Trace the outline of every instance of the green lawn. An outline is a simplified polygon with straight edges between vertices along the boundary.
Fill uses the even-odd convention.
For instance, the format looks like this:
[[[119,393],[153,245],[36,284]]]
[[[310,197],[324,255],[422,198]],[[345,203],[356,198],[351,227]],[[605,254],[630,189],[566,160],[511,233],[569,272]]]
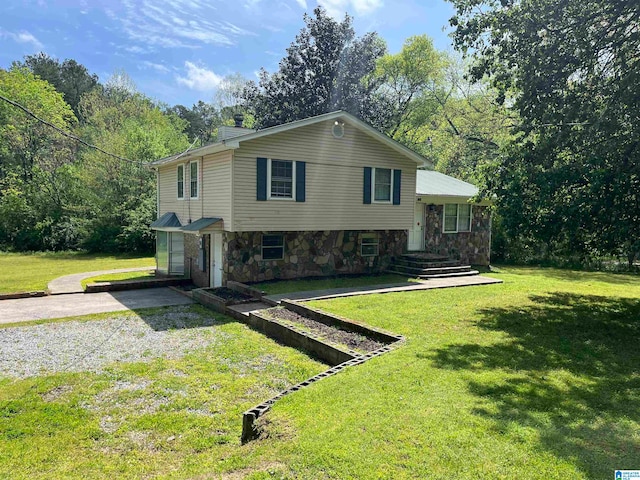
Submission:
[[[181,360],[115,365],[109,374],[55,375],[32,380],[0,380],[0,475],[15,478],[99,478],[135,476],[168,478],[443,479],[612,479],[614,469],[638,469],[640,446],[640,278],[636,276],[529,268],[505,267],[491,275],[504,279],[505,284],[344,298],[312,302],[314,306],[406,336],[406,343],[392,352],[312,385],[280,400],[262,420],[263,437],[242,447],[239,443],[241,410],[251,403],[268,398],[269,388],[303,377],[321,367],[295,351],[282,347],[232,320],[222,325],[230,340],[219,348],[196,352]],[[135,411],[141,404],[137,395],[117,397],[108,414],[123,419],[125,425],[111,434],[100,429],[100,414],[86,407],[92,396],[108,389],[116,379],[153,381],[141,395],[151,403],[156,396],[169,396],[169,402],[152,414]],[[251,367],[261,355],[286,360],[275,377],[260,378]],[[74,388],[53,402],[45,402],[42,395],[63,384]],[[204,419],[191,413],[204,405],[215,415]],[[170,393],[176,389],[187,392],[181,399]],[[176,378],[176,369],[186,374]]]
[[[189,312],[198,316],[188,324],[203,336],[216,336],[221,340],[176,359],[157,358],[146,362],[112,364],[104,373],[61,373],[20,380],[0,379],[0,478],[22,479],[85,478],[147,478],[166,477],[189,478],[205,472],[239,471],[250,466],[254,470],[281,469],[275,463],[262,460],[258,443],[246,448],[240,446],[242,412],[292,385],[328,368],[296,350],[282,346],[223,315],[215,314],[216,322],[211,326],[212,313],[201,307],[191,307]],[[145,309],[129,315],[150,321],[156,314],[177,309]],[[79,317],[83,321],[103,320],[114,314],[119,320],[123,313]],[[64,328],[62,324],[76,319],[55,322],[57,328]]]
[[[23,254],[0,252],[0,293],[40,290],[46,289],[48,282],[60,276],[77,273],[122,268],[151,267],[155,265],[154,258],[126,255],[120,255],[88,254],[72,252],[44,252]]]
[[[393,274],[381,274],[379,275],[369,275],[345,277],[334,277],[318,279],[269,281],[252,285],[253,287],[264,291],[270,294],[280,294],[293,292],[335,288],[354,287],[398,283],[408,283],[414,280],[404,276]]]
[[[127,272],[111,274],[102,275],[85,279],[80,282],[83,288],[84,289],[88,283],[108,282],[130,280],[138,280],[151,279],[155,278],[154,271],[138,271],[136,272]]]

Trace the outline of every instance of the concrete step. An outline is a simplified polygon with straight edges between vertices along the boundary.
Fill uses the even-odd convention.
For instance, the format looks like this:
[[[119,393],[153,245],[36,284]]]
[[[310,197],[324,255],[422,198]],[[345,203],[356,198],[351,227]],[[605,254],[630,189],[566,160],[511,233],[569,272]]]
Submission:
[[[428,275],[452,273],[456,273],[467,272],[471,270],[471,266],[467,265],[463,265],[439,267],[435,267],[425,268],[412,266],[393,264],[392,267],[394,270],[402,272],[408,275]]]
[[[430,274],[424,274],[416,275],[416,278],[422,279],[424,280],[429,279],[444,278],[463,277],[479,275],[479,271],[475,270],[469,270],[471,271],[457,272],[452,273]],[[388,269],[387,268],[386,272],[400,275],[405,275],[407,274],[397,271],[392,267]]]
[[[249,317],[250,313],[256,311],[272,308],[273,304],[269,302],[255,301],[257,302],[253,302],[240,304],[228,306],[227,308],[240,314],[246,317]]]

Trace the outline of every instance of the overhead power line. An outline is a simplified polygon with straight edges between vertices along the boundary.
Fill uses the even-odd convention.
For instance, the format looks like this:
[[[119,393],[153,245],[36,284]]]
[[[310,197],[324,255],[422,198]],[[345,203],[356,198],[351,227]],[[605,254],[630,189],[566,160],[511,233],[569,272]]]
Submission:
[[[52,128],[64,136],[111,157],[118,159],[118,160],[138,165],[142,165],[142,161],[136,161],[108,152],[97,146],[89,143],[71,133],[67,132],[53,124],[39,117],[31,111],[22,105],[1,95],[0,94],[0,99],[18,108],[36,120]],[[180,158],[189,152],[200,138],[198,135],[196,137],[189,147],[184,151],[176,156],[175,159]]]
[[[106,155],[117,159],[126,162],[139,165],[143,162],[133,160],[108,152],[97,146],[89,143],[71,133],[67,132],[53,124],[39,117],[31,111],[22,105],[1,95],[0,94],[0,99],[18,108],[36,120],[48,126],[64,136]]]

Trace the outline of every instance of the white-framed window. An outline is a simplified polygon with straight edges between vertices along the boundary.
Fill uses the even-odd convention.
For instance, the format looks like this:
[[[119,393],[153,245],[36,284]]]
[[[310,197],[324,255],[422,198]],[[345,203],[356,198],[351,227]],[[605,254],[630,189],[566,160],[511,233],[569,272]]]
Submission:
[[[185,176],[184,178],[185,168],[183,164],[177,166],[177,198],[181,200],[181,199],[185,199],[184,198]]]
[[[262,260],[282,260],[284,257],[284,236],[281,234],[264,234],[262,237],[261,252]]]
[[[443,211],[443,229],[444,233],[450,233],[467,232],[471,231],[472,207],[470,204],[445,204]]]
[[[190,176],[189,178],[190,182],[190,198],[197,199],[199,195],[199,164],[197,160],[189,163]]]
[[[379,256],[379,237],[377,233],[362,233],[360,237],[361,256],[366,257],[375,256]]]
[[[372,199],[374,203],[391,203],[392,199],[393,185],[393,177],[391,169],[381,168],[372,168]]]
[[[270,159],[268,163],[268,170],[267,174],[268,182],[267,188],[268,188],[269,199],[282,199],[295,200],[295,188],[296,174],[295,161]]]

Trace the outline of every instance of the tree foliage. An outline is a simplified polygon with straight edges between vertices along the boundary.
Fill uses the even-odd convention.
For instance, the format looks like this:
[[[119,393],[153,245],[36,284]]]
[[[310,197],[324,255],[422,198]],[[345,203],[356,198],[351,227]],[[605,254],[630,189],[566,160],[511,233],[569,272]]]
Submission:
[[[83,94],[88,92],[99,85],[98,79],[97,75],[89,73],[88,69],[83,65],[72,59],[66,59],[61,62],[57,59],[50,56],[43,52],[34,55],[26,56],[23,62],[16,62],[16,66],[23,66],[27,68],[40,78],[50,83],[57,91],[63,95],[64,99],[79,118],[79,112],[78,107]]]
[[[568,0],[561,2],[546,0],[511,1],[453,0],[457,13],[450,22],[455,26],[454,39],[458,48],[474,54],[476,60],[471,73],[475,79],[490,76],[502,99],[512,96],[514,108],[522,120],[519,140],[488,175],[490,189],[498,195],[505,227],[513,237],[527,237],[546,245],[555,245],[569,252],[592,253],[625,253],[631,263],[640,250],[640,160],[640,5],[637,1],[619,0],[604,2],[593,0]]]
[[[212,105],[204,102],[201,100],[194,104],[190,109],[182,105],[176,105],[168,109],[168,113],[173,114],[183,120],[186,124],[185,132],[190,142],[198,140],[201,146],[210,142],[214,136],[215,127],[222,123],[220,112]]]
[[[381,80],[377,98],[385,104],[385,109],[389,114],[385,131],[389,136],[433,161],[437,170],[468,181],[476,182],[480,181],[479,171],[496,157],[501,148],[511,137],[509,130],[514,116],[496,102],[497,92],[483,81],[471,81],[465,75],[466,65],[443,52],[437,51],[428,37],[423,35],[408,38],[400,52],[386,55],[379,60],[374,74]]]
[[[322,7],[316,7],[313,17],[305,14],[305,25],[287,51],[287,55],[281,60],[278,71],[271,74],[262,68],[258,84],[250,82],[243,92],[243,97],[249,110],[255,115],[256,127],[263,128],[314,116],[341,109],[360,117],[377,126],[381,125],[386,114],[374,97],[378,84],[374,79],[369,82],[361,81],[375,70],[377,61],[386,51],[386,44],[376,33],[369,33],[361,37],[355,37],[351,17],[347,16],[340,23],[330,17]]]
[[[145,96],[137,92],[129,80],[122,75],[118,75],[101,90],[95,90],[83,96],[80,106],[85,122],[80,131],[82,137],[97,146],[133,161],[129,162],[106,156],[95,150],[83,148],[80,154],[83,166],[83,178],[88,192],[89,226],[90,234],[85,245],[90,250],[112,251],[116,250],[133,251],[145,251],[151,247],[151,233],[148,226],[154,218],[155,210],[148,205],[155,203],[155,177],[148,167],[149,162],[188,148],[188,141],[183,131],[187,123],[177,117],[166,115]],[[129,228],[134,224],[143,230]]]
[[[0,70],[0,94],[24,106],[38,117],[103,149],[132,160],[126,161],[109,156],[89,147],[82,146],[9,103],[0,101],[0,247],[22,250],[52,250],[84,248],[102,251],[150,251],[154,244],[149,225],[155,215],[155,177],[147,166],[148,162],[185,149],[188,144],[184,131],[186,123],[175,115],[164,113],[149,99],[136,91],[135,86],[125,74],[119,73],[102,88],[95,88],[83,93],[77,108],[85,122],[78,124],[71,108],[54,86],[27,69],[16,64],[8,71]]]

